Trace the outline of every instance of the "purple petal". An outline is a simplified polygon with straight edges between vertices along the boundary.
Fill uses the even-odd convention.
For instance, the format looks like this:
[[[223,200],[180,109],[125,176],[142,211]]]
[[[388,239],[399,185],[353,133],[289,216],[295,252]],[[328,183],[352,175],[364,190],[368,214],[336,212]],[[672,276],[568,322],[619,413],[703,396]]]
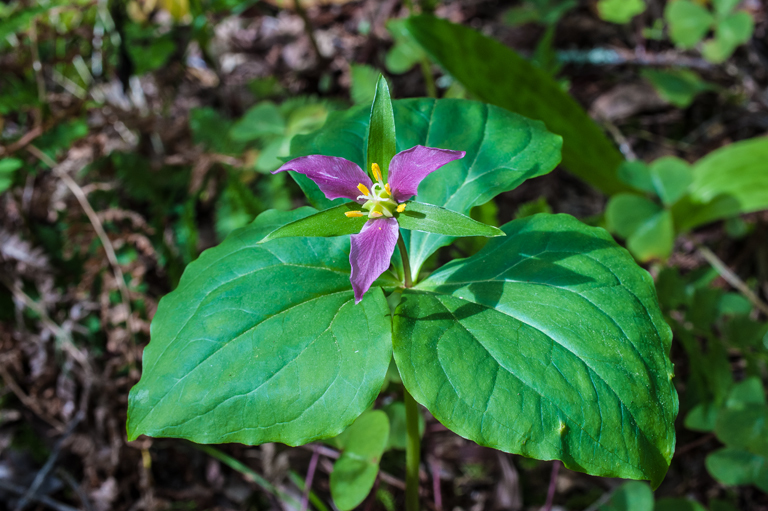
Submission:
[[[351,235],[351,248],[350,253],[351,275],[350,280],[354,290],[355,303],[359,303],[374,281],[389,267],[391,258],[399,236],[399,227],[395,218],[379,218],[367,221],[359,234]]]
[[[389,168],[388,182],[392,190],[392,195],[396,201],[402,202],[417,194],[419,184],[427,175],[454,160],[465,157],[465,152],[419,146],[397,153],[392,159]]]
[[[274,174],[279,172],[291,170],[305,175],[315,182],[328,199],[345,198],[356,200],[361,193],[357,187],[361,183],[370,189],[373,185],[370,177],[356,164],[344,158],[320,155],[308,155],[291,160],[272,173]]]

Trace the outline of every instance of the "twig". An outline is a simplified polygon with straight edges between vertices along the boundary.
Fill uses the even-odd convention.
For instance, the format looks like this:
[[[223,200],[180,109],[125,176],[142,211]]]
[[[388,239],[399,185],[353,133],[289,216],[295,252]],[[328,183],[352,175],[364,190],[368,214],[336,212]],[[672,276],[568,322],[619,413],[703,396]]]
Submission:
[[[0,360],[0,374],[6,387],[11,390],[22,403],[33,412],[59,431],[64,430],[64,425],[60,422],[53,418],[48,416],[38,405],[34,400],[25,393],[18,385],[7,370],[2,360]]]
[[[583,511],[597,511],[604,504],[610,500],[614,492],[604,494],[587,508]]]
[[[432,475],[434,504],[437,511],[442,511],[443,507],[442,504],[442,500],[440,478],[440,467],[439,463],[435,457],[429,455],[428,462]]]
[[[742,294],[759,310],[768,317],[768,305],[761,300],[746,284],[743,280],[731,270],[726,265],[714,252],[707,247],[698,243],[694,240],[690,239],[704,259],[714,268],[723,279]]]
[[[15,511],[23,511],[34,498],[38,490],[45,481],[59,456],[63,444],[73,432],[77,425],[81,422],[85,414],[81,411],[71,420],[61,438],[56,443],[51,453],[43,467],[36,475],[32,483],[28,489],[23,495],[16,506]]]
[[[299,447],[314,452],[318,452],[318,454],[332,459],[337,459],[340,457],[340,453],[336,450],[326,446],[319,444],[307,444]]]
[[[611,135],[619,146],[620,151],[628,161],[633,161],[637,160],[637,157],[633,150],[629,141],[615,124],[605,117],[601,117],[601,121],[606,129]]]
[[[80,484],[76,481],[72,475],[61,467],[59,467],[56,472],[72,489],[77,495],[85,511],[93,511],[93,508],[88,497]]]
[[[113,271],[123,304],[126,309],[126,324],[129,337],[132,343],[135,344],[131,322],[130,296],[112,243],[106,233],[100,220],[88,200],[86,195],[78,184],[66,173],[61,171],[58,164],[52,159],[33,145],[28,145],[27,150],[41,161],[51,168],[56,176],[65,184],[77,199],[92,225],[101,242]],[[136,364],[134,351],[129,349],[128,359],[129,365],[135,368]]]
[[[31,500],[49,507],[57,511],[78,511],[76,508],[60,503],[46,496],[33,496]],[[0,489],[14,493],[18,495],[21,495],[25,493],[25,488],[14,484],[3,479],[0,479]]]
[[[314,475],[316,470],[319,457],[319,453],[317,449],[315,449],[311,458],[308,469],[300,509],[302,511],[306,511],[308,507],[309,495],[313,481]]]
[[[43,306],[37,303],[16,285],[4,276],[0,274],[0,282],[8,288],[17,300],[21,302],[38,315],[41,322],[49,329],[53,332],[57,339],[61,342],[64,349],[79,363],[85,368],[89,368],[87,356],[77,349],[73,342],[70,332],[64,329],[52,320]]]
[[[557,484],[557,480],[561,463],[559,460],[555,460],[553,463],[547,497],[545,505],[542,509],[542,511],[551,511],[556,490]]]

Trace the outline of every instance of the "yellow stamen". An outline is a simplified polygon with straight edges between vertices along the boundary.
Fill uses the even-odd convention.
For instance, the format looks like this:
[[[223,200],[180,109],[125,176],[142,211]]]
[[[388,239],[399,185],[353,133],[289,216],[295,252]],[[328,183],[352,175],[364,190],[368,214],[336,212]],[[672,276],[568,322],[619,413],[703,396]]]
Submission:
[[[396,209],[396,210],[398,213],[402,213],[406,208],[406,203],[401,203],[403,204],[398,205]]]
[[[391,189],[389,184],[388,182],[385,186],[385,190],[391,195]]]
[[[357,188],[363,195],[370,195],[370,191],[369,190],[364,184],[360,183]]]
[[[380,168],[378,164],[377,163],[373,163],[371,168],[373,176],[376,181],[381,181],[382,179]]]
[[[345,212],[345,216],[349,218],[355,218],[364,216],[364,214],[360,211],[347,211],[349,212]]]

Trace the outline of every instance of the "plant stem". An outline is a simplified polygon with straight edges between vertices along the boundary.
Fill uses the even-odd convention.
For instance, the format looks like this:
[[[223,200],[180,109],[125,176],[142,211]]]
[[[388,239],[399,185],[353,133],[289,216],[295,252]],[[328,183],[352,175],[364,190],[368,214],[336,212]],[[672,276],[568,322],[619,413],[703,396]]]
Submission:
[[[418,405],[407,389],[404,388],[404,400],[406,416],[406,433],[407,437],[406,446],[406,511],[419,511],[419,476],[420,454],[419,413]],[[410,288],[413,284],[409,260],[406,247],[401,232],[397,241],[403,264],[405,287]]]
[[[433,98],[437,98],[437,91],[433,74],[432,73],[431,66],[430,62],[428,58],[423,58],[420,63],[421,70],[424,78],[426,91],[428,97]]]
[[[723,279],[736,289],[743,295],[759,310],[764,314],[768,316],[768,305],[761,300],[747,285],[744,281],[740,278],[711,250],[707,247],[698,243],[694,240],[691,240],[696,247],[699,253],[718,273]]]
[[[413,283],[410,266],[409,259],[402,234],[400,232],[397,244],[400,251],[401,256],[403,264],[404,274],[404,286],[407,288],[413,287]]]
[[[419,415],[418,405],[414,399],[406,389],[404,389],[404,398],[406,413],[406,430],[407,434],[406,451],[406,511],[419,511],[419,476],[420,454]]]

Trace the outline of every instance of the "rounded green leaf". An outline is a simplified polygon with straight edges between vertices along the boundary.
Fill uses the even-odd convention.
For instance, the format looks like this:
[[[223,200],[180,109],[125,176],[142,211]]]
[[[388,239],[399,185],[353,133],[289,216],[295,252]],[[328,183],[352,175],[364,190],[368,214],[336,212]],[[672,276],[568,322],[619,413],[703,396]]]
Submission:
[[[388,415],[379,409],[361,415],[347,430],[344,450],[334,465],[334,469],[330,476],[330,484],[331,494],[336,505],[341,511],[347,511],[355,508],[366,498],[374,484],[377,475],[380,460],[388,441],[390,430]]]
[[[707,91],[716,89],[713,85],[703,80],[694,71],[687,69],[656,70],[656,69],[647,68],[640,71],[641,75],[651,83],[663,99],[680,108],[687,108],[698,94]]]
[[[467,215],[472,207],[486,203],[500,193],[514,189],[525,180],[549,173],[560,161],[561,138],[548,132],[543,123],[530,120],[500,108],[477,102],[458,99],[406,99],[392,102],[394,110],[398,152],[417,145],[467,151],[465,158],[450,163],[429,175],[421,184],[416,200]],[[309,135],[295,137],[291,146],[291,157],[318,154],[343,157],[364,167],[370,109],[357,107],[342,113],[332,114],[323,129]],[[417,275],[423,262],[439,248],[451,242],[451,237],[435,234],[414,232],[406,233],[413,274]],[[336,204],[326,200],[315,184],[300,175],[293,175],[312,203],[323,209]]]
[[[646,3],[642,0],[599,0],[597,4],[598,13],[601,19],[614,23],[623,24],[630,22],[633,18],[646,10]]]
[[[447,427],[479,444],[540,459],[561,459],[568,468],[603,476],[649,480],[657,487],[667,470],[675,446],[674,421],[679,405],[672,381],[673,369],[668,357],[672,335],[659,310],[652,278],[602,229],[589,227],[566,215],[539,215],[507,223],[503,228],[507,237],[491,239],[482,251],[470,258],[449,263],[411,290],[405,292],[394,316],[394,356],[404,383],[409,392]]]
[[[644,197],[632,194],[617,194],[611,198],[607,206],[605,215],[608,229],[612,232],[623,238],[628,238],[634,234],[639,228],[655,215],[662,211],[662,208],[652,201]]]
[[[686,231],[707,223],[746,213],[768,209],[768,174],[765,170],[765,163],[768,159],[768,137],[759,137],[733,144],[714,151],[694,164],[692,168],[693,182],[690,187],[690,197],[681,199],[673,209],[675,221],[680,231]]]
[[[600,511],[654,511],[654,498],[653,493],[647,484],[634,481],[630,481],[619,487],[612,495],[608,503],[600,508]]]
[[[665,17],[669,25],[670,33],[671,38],[676,45],[682,48],[692,48],[709,32],[715,19],[709,11],[704,7],[688,0],[676,0],[668,3],[665,12]]]
[[[641,262],[647,262],[656,259],[666,260],[670,255],[673,248],[675,235],[673,221],[671,213],[667,210],[663,210],[651,217],[636,230],[627,240],[627,247],[632,254]]]
[[[688,163],[679,158],[668,156],[657,159],[650,165],[650,173],[654,188],[659,197],[665,205],[670,206],[686,194],[693,180],[692,172]]]
[[[131,440],[142,434],[159,437],[181,437],[200,443],[238,442],[250,445],[272,441],[295,445],[338,434],[373,402],[382,385],[391,357],[389,308],[380,288],[372,288],[361,303],[356,306],[349,281],[349,238],[286,238],[259,245],[262,236],[279,226],[315,212],[309,207],[287,213],[267,211],[249,226],[232,233],[221,245],[205,252],[187,268],[177,289],[162,299],[151,325],[151,341],[144,352],[142,379],[129,393],[128,436]]]
[[[726,447],[708,455],[705,462],[707,470],[718,481],[726,485],[734,485],[755,484],[763,490],[768,492],[768,459],[737,448]]]

